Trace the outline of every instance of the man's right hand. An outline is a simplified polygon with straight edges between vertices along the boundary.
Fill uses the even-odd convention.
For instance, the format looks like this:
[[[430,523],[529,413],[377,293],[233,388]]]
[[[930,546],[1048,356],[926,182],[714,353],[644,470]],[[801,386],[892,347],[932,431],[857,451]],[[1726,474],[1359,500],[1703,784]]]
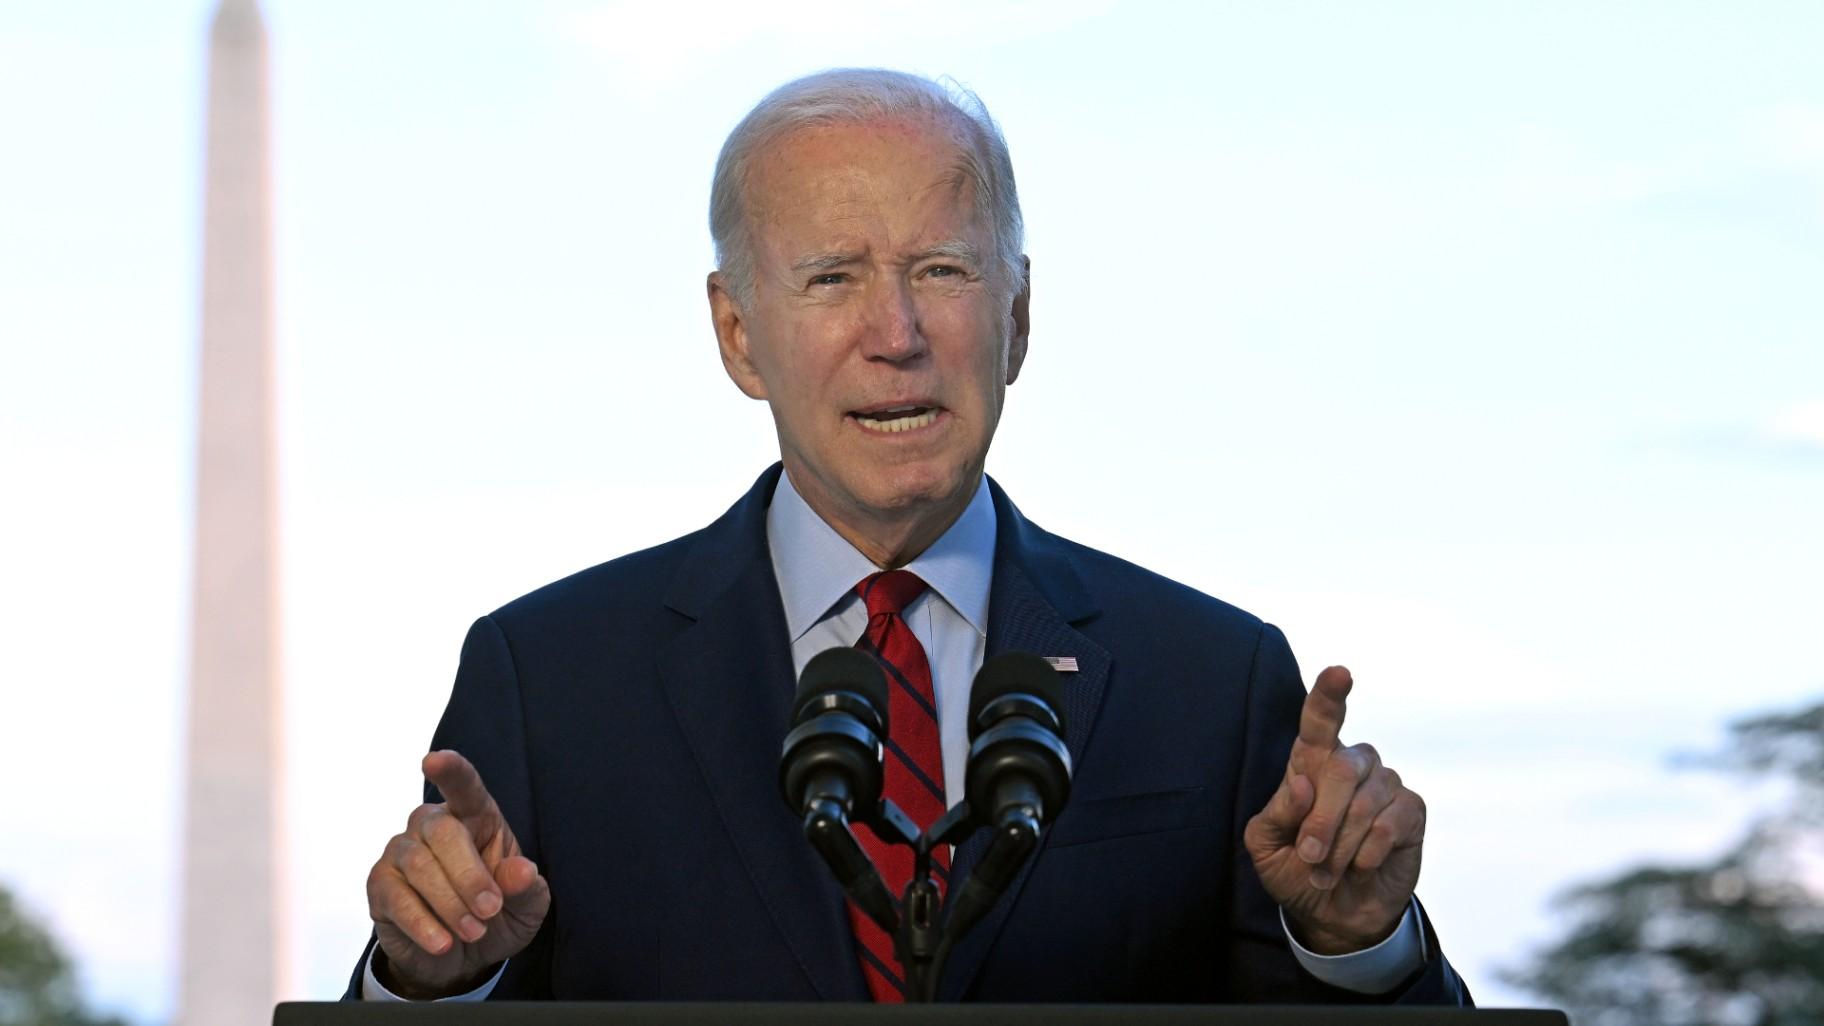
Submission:
[[[495,965],[523,951],[536,934],[550,907],[550,886],[522,850],[474,766],[456,751],[437,751],[422,759],[423,774],[445,796],[445,803],[420,805],[409,817],[405,831],[393,837],[367,878],[367,898],[385,963],[374,966],[383,985],[403,998],[428,999],[464,993],[484,983]]]

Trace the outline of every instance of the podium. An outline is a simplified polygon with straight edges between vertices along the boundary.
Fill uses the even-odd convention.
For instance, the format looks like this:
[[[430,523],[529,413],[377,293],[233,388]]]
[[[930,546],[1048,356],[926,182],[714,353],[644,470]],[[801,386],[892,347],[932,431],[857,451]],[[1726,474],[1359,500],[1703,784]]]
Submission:
[[[881,1006],[862,1004],[722,1003],[475,1002],[469,1003],[291,1002],[276,1006],[272,1026],[423,1026],[434,1023],[462,1026],[759,1026],[841,1026],[876,1023],[892,1026],[1252,1026],[1551,1026],[1570,1026],[1564,1012],[1546,1010],[1407,1007],[1317,1006],[946,1004]]]

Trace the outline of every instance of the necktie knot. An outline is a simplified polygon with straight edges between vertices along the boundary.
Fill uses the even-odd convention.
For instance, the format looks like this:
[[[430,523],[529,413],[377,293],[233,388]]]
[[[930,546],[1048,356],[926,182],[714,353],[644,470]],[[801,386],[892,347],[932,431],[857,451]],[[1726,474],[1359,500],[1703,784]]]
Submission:
[[[926,583],[914,573],[904,570],[892,570],[872,574],[858,583],[856,590],[866,605],[870,620],[885,614],[901,614],[927,587]]]

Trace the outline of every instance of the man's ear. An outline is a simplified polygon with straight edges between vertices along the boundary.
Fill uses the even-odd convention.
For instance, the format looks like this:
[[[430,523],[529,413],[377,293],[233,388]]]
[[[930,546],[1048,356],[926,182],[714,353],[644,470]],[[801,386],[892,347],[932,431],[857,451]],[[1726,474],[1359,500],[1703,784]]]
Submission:
[[[1013,297],[1011,310],[1012,330],[1008,348],[1006,383],[1010,385],[1017,379],[1027,353],[1030,324],[1029,308],[1030,292],[1030,258],[1023,255],[1021,281]]]
[[[750,356],[748,344],[749,340],[743,313],[722,272],[712,272],[707,276],[706,287],[721,359],[727,374],[740,390],[750,398],[764,400],[767,396],[764,383]]]

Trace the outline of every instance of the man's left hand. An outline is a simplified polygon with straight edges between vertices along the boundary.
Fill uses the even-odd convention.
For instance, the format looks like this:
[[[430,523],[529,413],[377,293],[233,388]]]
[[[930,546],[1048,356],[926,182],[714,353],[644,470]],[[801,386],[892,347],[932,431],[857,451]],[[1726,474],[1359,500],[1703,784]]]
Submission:
[[[1319,954],[1332,955],[1364,950],[1391,936],[1407,909],[1419,875],[1426,815],[1423,799],[1402,784],[1397,773],[1383,765],[1370,744],[1341,745],[1339,736],[1353,679],[1346,667],[1331,666],[1319,674],[1303,706],[1299,730],[1282,783],[1266,807],[1249,821],[1243,839],[1265,889],[1285,912],[1301,944]]]

